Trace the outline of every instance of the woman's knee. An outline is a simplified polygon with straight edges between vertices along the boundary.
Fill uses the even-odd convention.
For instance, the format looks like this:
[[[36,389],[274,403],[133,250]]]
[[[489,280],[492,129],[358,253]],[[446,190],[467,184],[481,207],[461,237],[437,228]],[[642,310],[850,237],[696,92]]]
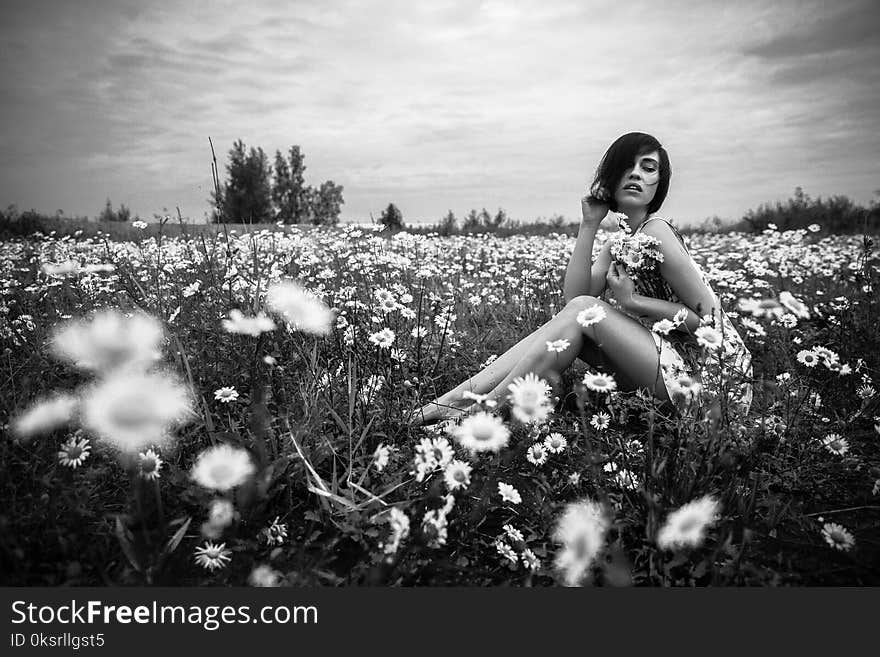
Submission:
[[[564,308],[570,312],[579,312],[595,305],[603,306],[608,305],[603,300],[591,295],[578,295],[569,300]]]

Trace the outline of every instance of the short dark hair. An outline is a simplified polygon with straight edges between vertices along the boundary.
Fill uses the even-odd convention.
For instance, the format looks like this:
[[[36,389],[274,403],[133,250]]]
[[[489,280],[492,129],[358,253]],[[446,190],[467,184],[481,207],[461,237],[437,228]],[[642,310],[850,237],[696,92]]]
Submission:
[[[647,209],[648,213],[654,213],[659,209],[666,197],[672,172],[667,152],[655,137],[642,132],[631,132],[621,136],[609,147],[597,168],[593,182],[590,187],[590,193],[595,196],[599,188],[603,188],[607,193],[607,200],[612,211],[617,211],[617,203],[613,196],[615,190],[624,172],[631,167],[637,157],[657,150],[660,158],[660,177],[655,194]]]

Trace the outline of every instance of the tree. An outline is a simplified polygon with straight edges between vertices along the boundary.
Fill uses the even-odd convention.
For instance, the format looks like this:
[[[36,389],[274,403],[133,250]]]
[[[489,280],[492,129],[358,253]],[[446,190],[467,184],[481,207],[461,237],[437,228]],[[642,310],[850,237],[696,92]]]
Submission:
[[[498,228],[505,224],[508,220],[508,216],[505,211],[505,210],[499,207],[498,211],[493,219],[491,223],[493,228]]]
[[[228,178],[223,188],[219,205],[224,219],[231,222],[252,223],[266,223],[272,220],[272,192],[269,161],[262,148],[252,148],[246,153],[245,144],[239,139],[234,144],[229,153],[229,162],[226,166]]]
[[[344,202],[342,195],[343,187],[335,184],[331,181],[325,181],[317,191],[310,187],[308,197],[311,210],[311,222],[316,225],[334,225],[338,224],[341,207]]]
[[[447,236],[454,233],[457,228],[457,219],[451,208],[446,215],[441,220],[438,232],[443,236]]]
[[[403,217],[401,211],[392,203],[390,203],[380,216],[380,222],[386,230],[398,230],[403,228]]]
[[[98,216],[98,221],[104,222],[108,221],[113,222],[127,222],[131,221],[131,210],[121,203],[118,210],[114,211],[110,200],[108,197],[104,208]]]
[[[297,144],[290,148],[289,159],[285,159],[280,151],[276,151],[274,170],[275,174],[272,192],[272,199],[276,209],[276,219],[286,224],[296,224],[308,222],[311,216],[310,197],[304,182],[304,156]]]
[[[470,230],[479,226],[480,224],[480,217],[475,209],[471,209],[467,216],[465,218],[463,226],[463,230]]]

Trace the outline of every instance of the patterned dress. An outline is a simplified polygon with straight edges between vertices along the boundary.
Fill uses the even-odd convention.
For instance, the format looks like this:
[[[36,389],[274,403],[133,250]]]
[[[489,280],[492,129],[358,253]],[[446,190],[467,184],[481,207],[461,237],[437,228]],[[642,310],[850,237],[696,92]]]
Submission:
[[[668,224],[678,239],[704,283],[712,293],[714,309],[713,326],[722,336],[722,345],[714,351],[705,350],[699,345],[695,336],[684,330],[674,329],[664,336],[652,329],[656,320],[639,317],[621,308],[610,292],[606,289],[606,301],[637,321],[649,330],[660,353],[661,374],[672,402],[679,411],[684,411],[695,401],[705,402],[720,398],[722,389],[727,389],[726,410],[729,418],[741,421],[748,412],[753,399],[751,354],[721,305],[704,272],[690,254],[682,236],[670,222],[658,216],[651,216],[636,229],[636,234],[650,221],[660,220]],[[641,295],[684,304],[662,276],[658,266],[635,278],[635,292]],[[629,235],[629,228],[622,220],[619,228]],[[708,309],[698,309],[701,316],[708,316]]]

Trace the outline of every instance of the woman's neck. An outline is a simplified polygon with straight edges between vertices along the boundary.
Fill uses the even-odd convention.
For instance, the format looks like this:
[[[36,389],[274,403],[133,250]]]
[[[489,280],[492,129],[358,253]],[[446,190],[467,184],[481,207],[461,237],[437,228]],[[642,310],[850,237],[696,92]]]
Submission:
[[[630,232],[634,233],[647,218],[648,218],[649,214],[645,208],[640,208],[640,209],[628,211],[629,210],[618,210],[627,216],[627,223],[630,229]]]

